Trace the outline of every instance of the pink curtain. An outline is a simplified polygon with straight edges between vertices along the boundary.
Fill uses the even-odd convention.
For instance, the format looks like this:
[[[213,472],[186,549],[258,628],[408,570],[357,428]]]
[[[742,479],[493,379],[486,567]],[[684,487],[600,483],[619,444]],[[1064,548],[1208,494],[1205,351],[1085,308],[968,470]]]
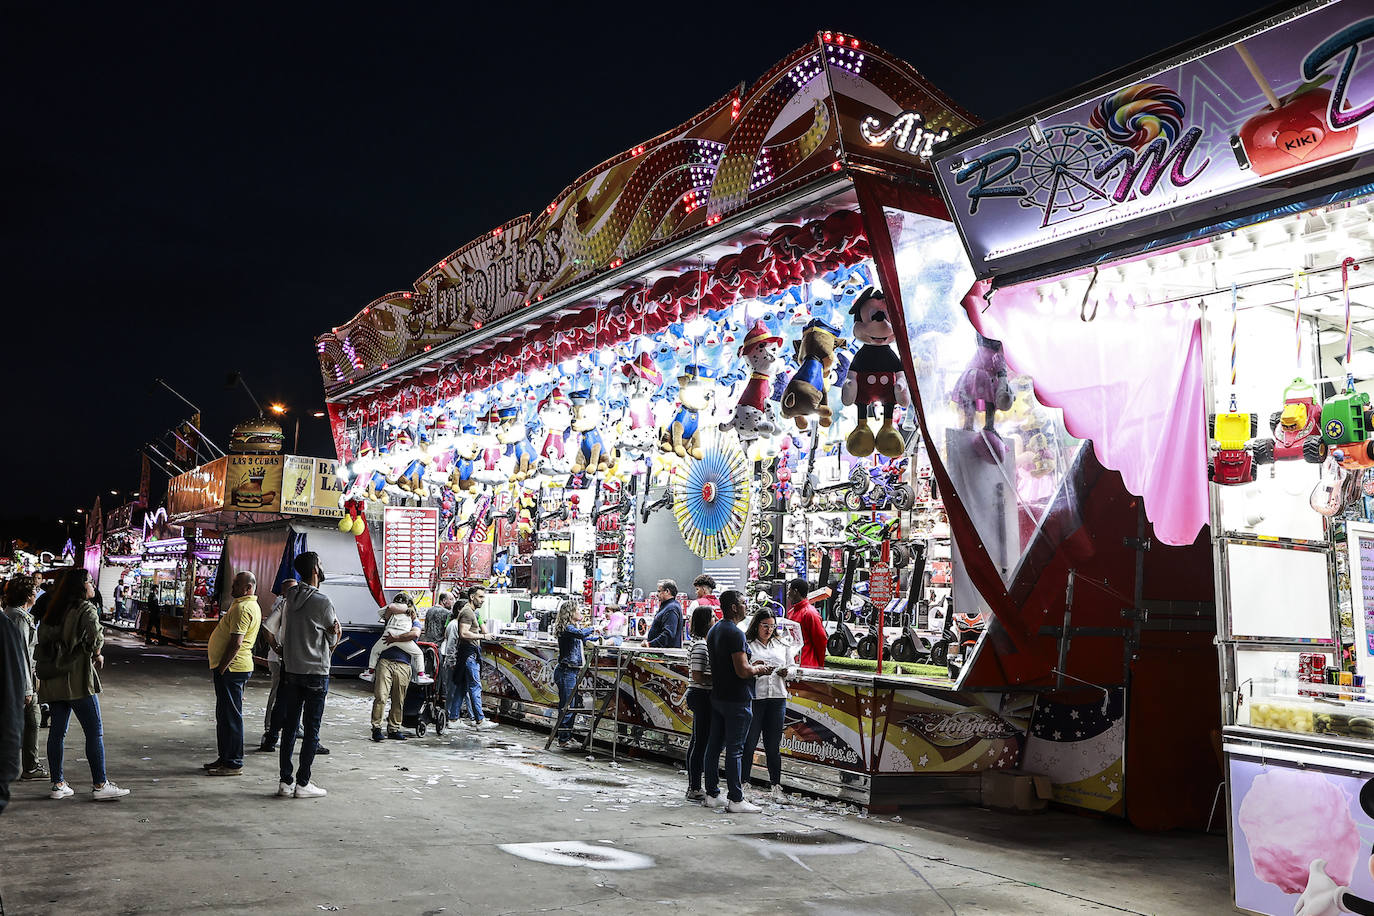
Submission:
[[[1002,341],[1009,367],[1032,377],[1039,402],[1063,409],[1066,428],[1075,437],[1091,440],[1100,463],[1120,473],[1129,492],[1142,497],[1157,538],[1169,545],[1191,545],[1209,518],[1206,472],[1205,412],[1200,322],[1190,309],[1155,306],[1138,311],[1105,297],[1091,321],[1081,320],[1077,299],[1067,304],[1042,301],[1033,284],[998,290],[989,304],[983,296],[988,284],[979,281],[963,301],[971,321],[984,336]]]

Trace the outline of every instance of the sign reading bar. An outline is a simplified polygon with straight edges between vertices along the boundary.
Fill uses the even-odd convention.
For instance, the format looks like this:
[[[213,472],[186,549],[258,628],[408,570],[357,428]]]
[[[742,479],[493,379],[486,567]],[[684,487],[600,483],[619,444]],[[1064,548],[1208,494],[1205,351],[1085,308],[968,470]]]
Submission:
[[[1223,194],[1229,211],[1255,208],[1337,180],[1344,182],[1374,166],[1374,134],[1374,66],[1374,1],[1342,0],[1231,38],[1171,68],[1145,72],[992,137],[976,136],[939,154],[935,174],[980,278],[1027,271],[1068,258],[1143,242],[1153,236],[1215,221]]]
[[[424,508],[388,506],[384,509],[383,574],[383,587],[387,589],[429,588],[437,564],[439,521],[437,508]]]

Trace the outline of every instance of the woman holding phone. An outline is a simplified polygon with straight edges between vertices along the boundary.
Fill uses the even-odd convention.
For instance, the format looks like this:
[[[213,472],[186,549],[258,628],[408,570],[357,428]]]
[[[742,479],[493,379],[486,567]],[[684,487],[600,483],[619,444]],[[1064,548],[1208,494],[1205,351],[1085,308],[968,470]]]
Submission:
[[[750,727],[746,738],[742,763],[742,780],[746,785],[750,779],[754,758],[754,751],[762,736],[770,786],[770,798],[776,802],[786,801],[780,783],[781,771],[780,743],[784,728],[788,693],[786,678],[793,664],[793,648],[779,633],[775,616],[767,610],[761,610],[752,618],[745,635],[749,653],[753,661],[771,667],[771,672],[755,678],[755,694]]]

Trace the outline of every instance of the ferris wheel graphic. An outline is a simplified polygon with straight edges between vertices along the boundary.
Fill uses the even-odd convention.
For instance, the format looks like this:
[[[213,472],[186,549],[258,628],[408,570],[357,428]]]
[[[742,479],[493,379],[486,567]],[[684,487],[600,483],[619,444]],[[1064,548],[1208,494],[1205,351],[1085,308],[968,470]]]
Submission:
[[[1041,129],[1043,140],[1027,139],[1017,147],[1022,156],[1018,179],[1026,186],[1026,194],[1018,200],[1022,207],[1042,210],[1041,228],[1112,206],[1114,202],[1107,188],[1113,179],[1120,177],[1121,168],[1118,164],[1099,177],[1094,170],[1113,155],[1115,149],[1105,136],[1096,130],[1075,125],[1058,125]]]

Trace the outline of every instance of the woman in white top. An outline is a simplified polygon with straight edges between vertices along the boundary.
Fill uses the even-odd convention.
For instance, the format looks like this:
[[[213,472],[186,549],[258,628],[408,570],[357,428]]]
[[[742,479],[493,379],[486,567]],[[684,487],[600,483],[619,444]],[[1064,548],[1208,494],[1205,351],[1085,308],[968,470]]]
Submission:
[[[700,605],[691,612],[688,650],[690,683],[686,696],[686,704],[693,714],[692,730],[687,753],[688,788],[686,795],[688,800],[702,802],[705,798],[702,785],[706,751],[711,725],[711,665],[705,637],[716,620],[715,608],[705,605]]]
[[[438,682],[444,685],[446,690],[448,718],[450,722],[458,722],[465,707],[464,692],[457,683],[459,670],[456,663],[457,652],[460,645],[458,617],[461,611],[468,603],[466,599],[456,598],[453,604],[450,618],[445,627],[443,639],[440,645],[441,671]]]
[[[793,648],[778,632],[776,619],[771,612],[762,609],[752,619],[745,633],[751,662],[763,662],[773,668],[772,673],[758,676],[755,681],[755,689],[750,726],[745,743],[742,782],[748,783],[759,738],[762,737],[770,784],[770,797],[777,802],[784,799],[780,783],[781,771],[780,742],[783,734],[788,694],[786,680],[793,662]]]

